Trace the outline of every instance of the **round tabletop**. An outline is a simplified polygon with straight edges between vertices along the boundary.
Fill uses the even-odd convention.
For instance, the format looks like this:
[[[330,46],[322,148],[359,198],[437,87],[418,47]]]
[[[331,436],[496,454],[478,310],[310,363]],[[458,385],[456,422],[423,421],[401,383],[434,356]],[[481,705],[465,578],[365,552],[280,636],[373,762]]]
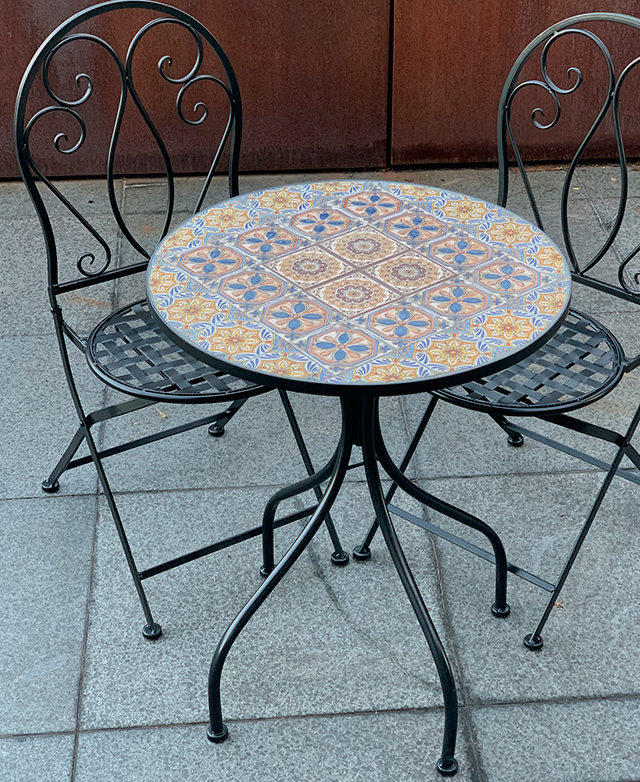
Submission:
[[[390,395],[440,388],[492,373],[517,362],[548,340],[559,326],[567,310],[571,291],[570,271],[560,251],[540,229],[506,209],[466,195],[408,183],[351,180],[303,183],[258,191],[222,202],[193,216],[166,236],[152,256],[146,277],[149,304],[175,342],[200,359],[236,375],[266,385],[322,394]]]

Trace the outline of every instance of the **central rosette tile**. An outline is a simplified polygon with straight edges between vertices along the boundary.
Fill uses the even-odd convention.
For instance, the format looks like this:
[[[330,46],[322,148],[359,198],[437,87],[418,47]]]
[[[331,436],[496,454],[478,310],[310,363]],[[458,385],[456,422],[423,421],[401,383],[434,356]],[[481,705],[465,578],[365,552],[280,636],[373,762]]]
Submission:
[[[269,264],[279,274],[286,279],[303,287],[320,284],[328,281],[352,269],[348,265],[322,249],[316,247],[295,252]]]
[[[313,295],[323,301],[336,310],[349,315],[359,315],[383,304],[398,296],[373,280],[361,274],[355,273],[312,290]]]
[[[338,256],[355,265],[362,266],[385,259],[401,251],[405,248],[380,232],[370,228],[361,228],[350,232],[330,242],[327,246]]]
[[[369,274],[375,275],[379,279],[396,289],[404,293],[412,292],[429,286],[451,276],[451,272],[444,269],[437,264],[418,253],[409,252],[383,262],[367,270]]]

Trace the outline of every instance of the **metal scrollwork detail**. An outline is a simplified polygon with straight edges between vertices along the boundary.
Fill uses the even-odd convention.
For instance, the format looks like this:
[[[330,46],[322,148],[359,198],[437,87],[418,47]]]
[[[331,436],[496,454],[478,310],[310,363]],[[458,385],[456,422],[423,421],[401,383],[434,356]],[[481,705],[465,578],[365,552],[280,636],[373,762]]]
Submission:
[[[550,95],[554,102],[555,110],[555,116],[546,123],[540,121],[539,117],[547,117],[542,107],[535,107],[531,112],[531,120],[535,127],[541,130],[549,130],[557,124],[561,115],[561,104],[558,96],[573,94],[585,82],[582,73],[578,67],[570,66],[566,72],[569,81],[574,80],[566,89],[558,85],[551,77],[548,70],[548,59],[551,48],[557,41],[568,35],[577,35],[585,37],[596,44],[604,57],[608,72],[609,84],[605,106],[608,105],[615,80],[615,73],[613,61],[609,51],[600,38],[589,31],[576,28],[570,28],[556,32],[544,45],[540,57],[540,68],[542,79],[532,79],[518,84],[510,93],[507,104],[507,110],[510,109],[514,96],[524,88],[534,86],[542,89]]]
[[[205,103],[201,101],[195,103],[192,110],[194,114],[200,109],[202,110],[200,118],[194,119],[188,119],[184,114],[182,104],[185,93],[191,86],[197,82],[208,81],[212,82],[223,88],[230,102],[232,99],[231,92],[228,86],[220,79],[211,75],[203,75],[192,78],[181,87],[176,100],[176,109],[181,120],[187,124],[192,125],[198,125],[203,123],[208,116],[208,109]]]
[[[186,22],[175,18],[164,17],[153,20],[139,30],[132,40],[126,56],[125,67],[128,90],[144,121],[154,138],[163,159],[168,188],[165,221],[160,235],[164,236],[168,230],[173,212],[174,196],[174,179],[172,166],[166,146],[161,136],[137,91],[133,76],[133,65],[134,55],[139,44],[148,31],[159,25],[171,24],[186,30],[194,41],[196,48],[195,60],[187,73],[181,76],[171,76],[168,71],[174,62],[170,54],[160,57],[157,63],[157,69],[163,80],[172,85],[179,86],[176,102],[176,110],[180,120],[190,126],[199,126],[209,117],[209,108],[204,101],[196,101],[191,109],[192,116],[186,116],[184,104],[186,94],[194,84],[206,81],[212,82],[224,91],[229,103],[229,114],[224,132],[214,157],[197,206],[199,209],[232,128],[235,115],[235,104],[232,91],[229,85],[219,78],[210,74],[199,74],[204,58],[203,40],[200,33]]]
[[[555,126],[559,120],[561,115],[561,105],[558,96],[552,87],[545,82],[538,80],[531,80],[521,83],[514,88],[509,97],[506,110],[510,110],[514,97],[523,89],[529,87],[536,86],[542,89],[548,93],[554,101],[555,109],[555,114],[553,118],[545,124],[539,121],[537,117],[546,117],[545,111],[541,107],[537,107],[532,110],[530,115],[531,120],[535,127],[541,130],[548,130]]]
[[[69,155],[75,153],[83,146],[87,137],[87,127],[77,109],[88,101],[94,90],[94,82],[90,75],[84,72],[78,73],[75,77],[75,84],[82,93],[79,97],[72,99],[63,96],[52,87],[50,76],[50,71],[53,59],[60,50],[80,41],[85,41],[100,47],[108,53],[114,62],[119,72],[121,85],[120,104],[114,134],[117,132],[126,97],[126,83],[124,67],[118,55],[111,45],[98,36],[86,33],[77,33],[63,38],[54,45],[47,55],[42,66],[41,76],[44,89],[55,105],[47,106],[35,114],[26,125],[24,135],[24,151],[30,166],[39,179],[59,200],[101,246],[105,255],[104,259],[98,266],[95,254],[90,252],[83,253],[76,262],[77,269],[84,277],[98,277],[109,268],[112,258],[111,249],[103,237],[40,169],[33,159],[30,148],[30,137],[34,126],[44,116],[57,112],[72,117],[79,127],[79,135],[74,144],[70,142],[67,133],[63,131],[56,134],[53,139],[53,146],[59,154]]]
[[[100,267],[96,269],[91,269],[84,265],[87,260],[89,264],[94,264],[96,261],[95,255],[89,252],[82,254],[78,259],[76,265],[80,273],[87,277],[96,277],[102,274],[109,267],[111,259],[111,253],[107,247],[107,254],[105,259]]]
[[[86,126],[81,116],[73,109],[64,105],[62,106],[50,106],[40,110],[31,118],[25,127],[24,136],[24,146],[29,162],[32,167],[44,181],[45,177],[39,170],[34,162],[30,152],[29,142],[31,133],[37,122],[45,116],[55,112],[64,114],[72,117],[78,124],[80,131],[78,140],[70,148],[66,149],[61,147],[61,141],[68,141],[68,137],[66,133],[62,132],[58,133],[53,140],[54,146],[59,153],[64,154],[71,154],[77,151],[84,143],[87,135]]]

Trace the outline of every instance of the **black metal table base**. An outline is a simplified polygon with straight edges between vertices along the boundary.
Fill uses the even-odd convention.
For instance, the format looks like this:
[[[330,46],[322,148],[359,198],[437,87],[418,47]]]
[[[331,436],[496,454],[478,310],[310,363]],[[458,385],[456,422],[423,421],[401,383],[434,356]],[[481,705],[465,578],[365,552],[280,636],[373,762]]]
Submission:
[[[380,429],[377,399],[342,398],[342,431],[336,451],[326,465],[308,478],[279,491],[269,500],[264,515],[266,549],[264,555],[266,579],[233,621],[220,641],[212,660],[209,677],[210,726],[207,737],[214,742],[222,742],[228,737],[228,730],[223,722],[220,694],[221,677],[226,658],[235,640],[251,618],[304,551],[328,515],[345,479],[353,446],[362,446],[365,474],[376,517],[393,562],[422,630],[436,665],[444,699],[445,721],[442,752],[436,768],[444,776],[454,775],[458,767],[455,756],[458,716],[457,694],[451,666],[405,557],[391,519],[388,506],[390,496],[383,493],[378,463],[396,485],[420,502],[443,513],[484,534],[491,544],[496,568],[495,601],[491,609],[496,616],[507,616],[509,612],[506,596],[507,562],[503,546],[496,533],[485,523],[429,494],[412,483],[404,473],[426,424],[427,414],[399,469],[394,463],[385,446]],[[273,547],[269,549],[270,533],[278,504],[283,500],[311,489],[319,489],[320,484],[328,480],[326,490],[318,495],[318,505],[308,511],[312,515],[302,532],[277,564],[273,560]]]

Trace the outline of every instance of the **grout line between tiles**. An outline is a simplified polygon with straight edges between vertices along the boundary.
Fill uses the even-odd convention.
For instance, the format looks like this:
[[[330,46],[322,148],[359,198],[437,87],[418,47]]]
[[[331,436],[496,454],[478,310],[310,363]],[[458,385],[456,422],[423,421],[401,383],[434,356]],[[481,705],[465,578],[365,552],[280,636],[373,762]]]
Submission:
[[[526,471],[510,473],[475,473],[452,475],[423,475],[413,479],[420,482],[429,481],[445,481],[468,480],[492,478],[501,479],[553,476],[599,475],[602,471],[594,467],[589,469],[572,469],[541,471]],[[227,491],[258,490],[265,489],[274,491],[289,484],[283,483],[266,483],[264,484],[246,484],[215,486],[195,486],[146,489],[135,489],[114,491],[114,496],[120,496],[173,493],[178,492],[186,493],[204,491]],[[30,501],[47,499],[44,494],[26,496],[0,497],[0,502]],[[92,496],[93,492],[83,493],[57,494],[56,498],[86,498]],[[366,480],[362,477],[344,481],[348,484],[365,484]],[[634,467],[622,468],[626,471],[633,471]],[[383,479],[383,484],[389,483],[391,479]]]
[[[488,702],[476,701],[467,704],[463,707],[470,713],[483,709],[506,709],[525,706],[559,706],[586,703],[609,702],[640,702],[640,693],[619,693],[610,695],[570,696],[518,701]],[[318,718],[334,718],[353,717],[386,714],[413,714],[444,713],[443,706],[413,707],[346,711],[340,712],[323,712],[262,717],[233,718],[224,720],[230,725],[297,720],[310,720]],[[183,727],[208,726],[208,721],[185,721],[183,722],[161,722],[145,724],[81,728],[76,732],[80,735],[94,735],[94,734]],[[66,736],[75,735],[76,731],[50,731],[39,733],[14,733],[0,734],[0,740]]]
[[[76,718],[70,782],[75,782],[77,770],[78,751],[83,701],[83,692],[87,658],[88,639],[95,567],[95,562],[100,506],[100,485],[97,472],[94,466],[95,482],[95,499],[94,522],[90,558],[89,575],[86,598],[81,659],[76,702]],[[99,426],[96,445],[100,451],[104,448],[106,422],[102,422]],[[112,311],[116,307],[118,295],[118,279],[111,292]],[[107,405],[109,388],[105,385],[102,391],[102,407]],[[119,233],[117,241],[116,253],[119,261],[121,256],[121,237]],[[122,201],[124,201],[124,186],[122,191]]]
[[[92,538],[89,573],[85,610],[80,670],[79,674],[76,701],[76,718],[74,732],[74,743],[72,759],[71,782],[75,780],[76,776],[78,747],[80,732],[80,725],[82,706],[82,697],[86,664],[86,656],[88,641],[89,621],[93,587],[93,582],[99,511],[99,496],[96,491],[95,500],[94,525]]]

